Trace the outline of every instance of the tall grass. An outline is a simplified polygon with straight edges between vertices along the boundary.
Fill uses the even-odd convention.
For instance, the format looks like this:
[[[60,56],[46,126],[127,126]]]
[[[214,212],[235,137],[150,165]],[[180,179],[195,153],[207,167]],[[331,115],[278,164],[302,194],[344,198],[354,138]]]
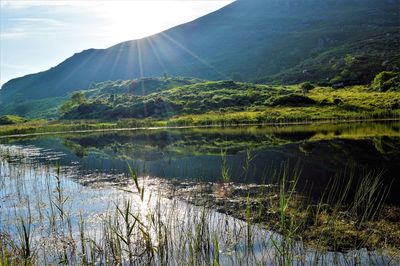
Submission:
[[[3,236],[8,229],[10,238],[0,237],[0,265],[20,264],[111,265],[258,265],[273,264],[286,265],[311,263],[318,258],[324,258],[327,264],[341,264],[348,261],[356,263],[356,258],[345,254],[315,251],[306,247],[302,241],[302,234],[313,224],[321,223],[326,214],[333,221],[341,219],[344,212],[354,216],[360,227],[370,221],[378,219],[388,190],[380,181],[380,176],[371,174],[362,179],[354,191],[354,177],[344,186],[339,179],[333,182],[318,202],[307,202],[298,192],[299,170],[292,171],[286,166],[276,173],[278,180],[276,188],[277,197],[270,199],[268,207],[272,210],[276,207],[278,220],[272,231],[265,230],[263,226],[252,222],[254,215],[263,211],[255,207],[252,196],[247,193],[245,205],[245,220],[240,220],[205,207],[191,205],[176,199],[171,200],[164,198],[155,190],[146,187],[146,180],[139,177],[133,167],[129,165],[130,180],[122,192],[118,191],[103,200],[110,200],[110,205],[99,210],[100,217],[93,221],[93,217],[86,212],[91,209],[90,202],[78,202],[87,206],[73,206],[77,194],[72,194],[77,187],[68,181],[66,170],[59,165],[48,167],[36,164],[13,165],[6,163],[1,167],[0,178],[4,181],[9,178],[11,183],[2,193],[15,191],[23,197],[27,192],[30,196],[27,202],[38,203],[32,214],[30,204],[14,207],[17,216],[21,208],[27,211],[16,226],[18,234],[13,234],[14,225],[0,227]],[[31,182],[39,191],[31,193],[19,184]],[[16,216],[2,211],[2,220],[7,221],[5,214],[11,219]],[[387,262],[388,258],[382,254],[382,261]],[[361,253],[361,259],[366,260],[365,253]],[[83,188],[92,193],[91,188]],[[252,156],[248,155],[250,165]],[[39,211],[46,215],[38,215]],[[92,198],[84,198],[88,201]]]
[[[230,169],[227,162],[227,151],[221,149],[221,175],[222,181],[223,183],[227,183],[229,182],[231,177],[230,176]]]

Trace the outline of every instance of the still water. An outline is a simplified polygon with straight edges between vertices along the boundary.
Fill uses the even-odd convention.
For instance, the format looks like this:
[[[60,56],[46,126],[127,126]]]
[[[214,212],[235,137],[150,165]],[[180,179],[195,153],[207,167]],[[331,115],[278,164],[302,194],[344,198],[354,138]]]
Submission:
[[[273,238],[279,242],[280,236],[256,226],[249,227],[245,222],[214,211],[208,211],[206,216],[200,215],[204,209],[150,191],[162,188],[163,181],[175,180],[173,184],[221,183],[223,178],[222,169],[226,172],[231,184],[269,184],[275,182],[276,173],[282,169],[300,172],[299,187],[312,197],[319,195],[335,176],[344,179],[351,177],[356,178],[372,173],[381,176],[381,181],[392,188],[388,195],[388,202],[395,205],[400,204],[397,192],[400,188],[400,122],[386,123],[332,124],[300,126],[273,127],[159,129],[77,134],[66,134],[17,138],[2,138],[0,146],[0,232],[8,232],[11,236],[18,237],[20,219],[30,219],[32,224],[32,237],[38,248],[39,263],[58,263],[61,257],[69,257],[69,264],[79,263],[73,260],[75,249],[68,250],[67,240],[79,239],[80,221],[85,220],[87,233],[95,240],[104,226],[104,219],[115,210],[115,206],[129,199],[137,203],[135,210],[147,217],[151,209],[162,207],[163,219],[173,218],[164,222],[171,225],[173,238],[171,246],[181,242],[199,221],[205,217],[213,227],[207,230],[219,236],[225,244],[220,246],[220,259],[223,264],[237,264],[276,263]],[[319,264],[368,263],[387,265],[392,261],[389,257],[364,250],[344,254],[332,252],[319,252],[306,249],[299,243],[293,252],[299,256],[293,259],[300,264],[320,260]],[[134,168],[138,175],[147,177],[146,190],[143,201],[137,194],[130,193],[136,189],[127,180],[128,164]],[[182,247],[175,247],[169,255],[172,260],[179,258]],[[250,230],[253,238],[251,247],[245,246]],[[65,220],[58,210],[60,205],[69,218]],[[208,253],[201,259],[213,259]],[[187,256],[191,252],[182,252]]]
[[[221,181],[221,165],[225,160],[229,173],[230,182],[266,184],[273,182],[276,170],[285,166],[300,172],[299,185],[306,190],[312,189],[313,193],[318,194],[327,186],[335,175],[345,179],[351,176],[358,178],[371,173],[382,176],[382,181],[392,188],[387,201],[396,204],[400,203],[396,193],[400,188],[400,122],[391,123],[371,123],[277,127],[209,128],[137,130],[133,131],[113,132],[89,134],[77,134],[1,140],[4,144],[28,147],[34,147],[47,152],[47,156],[39,160],[45,161],[58,159],[62,166],[78,166],[79,172],[90,173],[97,172],[115,174],[127,172],[128,163],[134,167],[138,174],[158,178],[217,182]]]

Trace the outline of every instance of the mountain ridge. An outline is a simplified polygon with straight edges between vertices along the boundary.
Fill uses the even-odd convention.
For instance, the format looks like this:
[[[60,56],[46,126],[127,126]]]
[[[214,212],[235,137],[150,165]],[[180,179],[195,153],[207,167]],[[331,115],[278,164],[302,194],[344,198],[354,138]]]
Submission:
[[[238,0],[216,11],[197,19],[145,38],[123,42],[104,49],[87,49],[68,58],[56,66],[44,71],[11,80],[4,84],[0,92],[0,101],[20,99],[38,99],[65,95],[73,91],[87,88],[92,83],[113,80],[161,76],[165,74],[176,76],[189,76],[211,80],[226,79],[235,79],[249,81],[264,80],[294,68],[311,57],[313,53],[322,53],[349,43],[356,43],[378,33],[395,32],[394,40],[399,40],[398,24],[399,12],[395,7],[399,4],[399,0],[356,0],[350,1],[292,0],[288,1],[266,0]],[[396,55],[395,60],[387,66],[373,71],[383,70],[400,66]],[[296,78],[291,82],[300,81],[308,77]],[[313,81],[327,80],[317,77]]]

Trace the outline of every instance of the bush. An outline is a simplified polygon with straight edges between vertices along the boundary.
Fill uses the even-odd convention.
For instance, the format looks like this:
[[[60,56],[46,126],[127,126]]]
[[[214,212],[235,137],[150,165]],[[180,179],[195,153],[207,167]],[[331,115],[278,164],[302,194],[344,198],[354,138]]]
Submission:
[[[276,97],[271,97],[266,103],[267,105],[274,106],[279,106],[277,105],[284,106],[298,106],[311,105],[316,103],[314,100],[308,97],[302,95],[296,94],[287,94],[289,95],[285,95]]]
[[[17,124],[27,122],[27,119],[24,118],[19,116],[13,115],[5,115],[0,117],[0,125],[6,125]]]
[[[307,93],[311,90],[315,88],[316,87],[309,82],[305,82],[301,84],[300,87],[300,88],[304,95],[305,94]]]
[[[398,72],[383,71],[376,75],[372,83],[372,87],[375,89],[383,92],[388,91],[399,91],[400,89],[400,73]]]
[[[342,100],[338,98],[335,98],[333,101],[334,104],[337,105],[343,102],[342,101]]]

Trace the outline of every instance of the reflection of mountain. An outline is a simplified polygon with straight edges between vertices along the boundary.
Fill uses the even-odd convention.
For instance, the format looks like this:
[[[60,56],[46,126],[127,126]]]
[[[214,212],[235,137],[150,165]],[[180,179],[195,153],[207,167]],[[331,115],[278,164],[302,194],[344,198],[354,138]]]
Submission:
[[[289,168],[294,168],[298,162],[302,170],[302,178],[299,183],[303,186],[313,186],[317,191],[323,189],[333,176],[347,167],[355,167],[356,177],[361,177],[369,171],[377,171],[385,170],[384,179],[388,184],[394,178],[393,191],[400,188],[400,134],[394,135],[390,124],[372,124],[370,129],[366,124],[352,125],[329,125],[316,127],[312,126],[276,128],[271,127],[221,128],[207,128],[164,130],[143,130],[122,132],[99,133],[83,135],[70,135],[55,137],[42,137],[31,140],[13,141],[18,144],[30,145],[62,152],[66,154],[61,163],[67,165],[74,161],[78,161],[81,168],[86,171],[117,172],[127,172],[127,162],[133,163],[138,169],[139,174],[145,173],[153,176],[169,178],[186,178],[197,180],[217,181],[221,179],[221,149],[226,149],[229,171],[232,180],[261,183],[270,182],[273,174],[289,161]],[[253,158],[248,173],[244,174],[243,167],[246,161],[246,150],[250,150]],[[371,136],[361,137],[360,132],[370,132]],[[379,130],[383,135],[379,136],[374,130]]]
[[[158,131],[146,131],[118,133],[113,133],[98,135],[91,135],[79,137],[66,137],[66,144],[73,142],[82,148],[78,150],[81,154],[81,149],[94,149],[126,158],[136,158],[146,160],[154,160],[162,158],[166,156],[175,157],[179,157],[191,155],[210,154],[219,155],[222,150],[226,150],[228,154],[233,154],[248,149],[257,149],[285,144],[290,142],[284,139],[276,137],[272,134],[263,134],[262,129],[260,132],[245,134],[241,130],[228,132],[223,130],[219,131],[197,130],[162,130]]]
[[[169,129],[127,131],[121,132],[96,133],[83,135],[71,135],[63,137],[64,144],[74,150],[76,155],[82,156],[90,150],[99,152],[106,151],[113,156],[120,156],[124,158],[134,158],[146,160],[158,159],[166,156],[177,157],[192,155],[208,154],[220,155],[222,149],[229,154],[234,154],[242,151],[260,149],[267,147],[275,147],[290,143],[303,142],[300,146],[305,154],[312,148],[310,141],[318,141],[336,139],[363,139],[370,138],[376,141],[382,139],[383,145],[380,149],[389,149],[392,136],[400,136],[398,129],[398,123],[384,124],[348,124],[326,125],[298,125],[287,127],[271,127],[211,128]],[[396,147],[395,142],[392,146]]]
[[[315,134],[315,132],[308,131],[306,132],[280,132],[274,133],[274,136],[280,139],[291,141],[296,141],[307,140],[314,136]]]

